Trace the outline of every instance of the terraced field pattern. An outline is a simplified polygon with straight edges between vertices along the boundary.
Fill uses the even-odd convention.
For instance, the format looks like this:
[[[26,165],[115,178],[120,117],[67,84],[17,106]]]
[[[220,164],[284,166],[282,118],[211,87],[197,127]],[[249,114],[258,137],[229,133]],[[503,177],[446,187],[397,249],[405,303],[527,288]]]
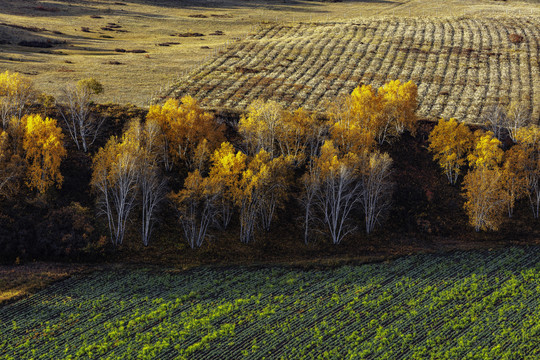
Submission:
[[[0,308],[0,358],[5,359],[211,359],[290,359],[313,358],[336,359],[536,359],[540,358],[540,248],[530,247],[478,252],[460,252],[449,255],[416,255],[384,263],[316,269],[298,269],[287,267],[257,267],[201,268],[185,271],[151,269],[104,271],[69,278],[23,300]]]
[[[212,108],[230,108],[243,110],[256,98],[273,99],[290,108],[304,107],[309,110],[321,110],[340,93],[349,93],[360,84],[380,86],[388,80],[414,81],[418,85],[419,101],[418,115],[433,119],[454,117],[465,122],[478,122],[492,105],[519,101],[531,110],[529,116],[536,123],[540,117],[540,19],[532,17],[458,18],[389,18],[367,19],[349,23],[326,23],[265,26],[252,36],[223,50],[218,57],[205,64],[174,86],[168,95],[178,97],[188,93]]]

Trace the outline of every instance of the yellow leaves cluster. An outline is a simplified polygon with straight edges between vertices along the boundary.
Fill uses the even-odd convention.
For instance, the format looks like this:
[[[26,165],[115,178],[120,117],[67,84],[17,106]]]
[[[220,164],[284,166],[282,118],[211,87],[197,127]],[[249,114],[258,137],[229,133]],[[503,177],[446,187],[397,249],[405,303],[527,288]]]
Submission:
[[[334,104],[328,114],[331,121],[331,134],[334,141],[343,153],[369,151],[376,141],[380,144],[391,141],[407,129],[414,134],[417,120],[415,113],[417,102],[417,86],[410,81],[403,84],[398,80],[394,80],[384,85],[377,90],[370,85],[363,85],[354,89],[350,97],[340,99]]]
[[[2,121],[2,125],[5,131],[6,130],[11,119],[15,117],[20,120],[24,114],[26,105],[35,94],[35,92],[32,81],[28,78],[16,72],[12,73],[6,70],[4,73],[0,73],[0,116]]]
[[[284,112],[280,105],[274,101],[270,101],[266,102],[262,100],[257,100],[248,107],[247,116],[242,115],[238,125],[238,132],[244,137],[246,146],[247,153],[252,156],[256,154],[259,150],[264,150],[274,157],[276,135],[282,118],[283,118]]]
[[[480,131],[475,132],[476,141],[472,152],[468,155],[467,159],[469,163],[469,167],[472,169],[485,168],[490,169],[494,169],[498,167],[503,158],[504,152],[501,148],[501,142],[490,132],[485,133],[479,130]]]
[[[335,147],[331,139],[324,142],[321,148],[320,155],[314,162],[320,179],[331,179],[339,176],[343,171],[353,172],[357,171],[360,161],[359,156],[352,152],[350,152],[344,155],[341,155],[339,149]]]
[[[63,140],[64,136],[61,130],[57,125],[57,121],[48,117],[44,119],[39,115],[30,115],[25,118],[25,132],[23,146],[26,153],[26,158],[29,164],[28,171],[28,186],[32,189],[36,188],[42,195],[52,185],[56,183],[58,188],[62,186],[63,178],[60,172],[60,165],[63,158],[66,157],[67,153],[63,145]]]
[[[403,84],[398,80],[394,80],[384,85],[379,89],[379,93],[382,98],[383,108],[383,112],[387,118],[387,122],[393,125],[398,135],[401,133],[407,128],[413,135],[416,129],[416,117],[415,112],[417,105],[417,87],[411,80]]]
[[[455,119],[445,120],[441,119],[429,136],[430,143],[429,148],[452,184],[456,181],[467,159],[469,170],[464,179],[463,187],[466,200],[464,207],[469,217],[469,222],[477,230],[497,230],[502,222],[503,208],[507,207],[508,213],[511,217],[517,199],[524,197],[540,177],[540,172],[535,178],[533,168],[539,169],[538,164],[533,155],[540,139],[540,131],[537,127],[521,128],[516,132],[516,137],[519,143],[507,151],[503,151],[501,142],[497,139],[491,131],[486,132],[479,130],[472,134],[466,125],[458,123]]]
[[[141,130],[140,124],[134,120],[129,125],[127,129],[121,137],[112,136],[103,148],[101,148],[95,156],[93,161],[94,165],[94,173],[92,182],[107,180],[108,187],[113,188],[119,184],[125,182],[126,178],[135,183],[140,167],[141,143],[140,144]]]
[[[33,85],[30,79],[16,72],[12,73],[8,71],[3,72],[5,73],[0,73],[0,96],[18,97],[23,94],[33,91]]]
[[[475,227],[475,231],[484,230],[498,230],[502,220],[502,212],[506,199],[501,180],[501,172],[499,168],[494,168],[482,167],[468,173],[465,177],[463,184],[467,201],[465,202],[464,207],[469,217],[470,224]]]
[[[9,134],[4,131],[0,131],[0,196],[8,198],[17,193],[20,187],[20,180],[24,174],[25,164],[23,160],[12,147],[12,143]]]
[[[285,112],[277,129],[277,141],[281,154],[288,157],[292,157],[297,164],[302,164],[305,160],[310,146],[319,139],[321,131],[321,124],[316,118],[314,114],[310,114],[301,107],[293,112]]]
[[[160,126],[166,141],[166,150],[177,163],[185,163],[189,168],[193,168],[194,153],[198,146],[206,139],[206,146],[210,152],[219,146],[224,139],[224,133],[223,128],[216,123],[212,114],[204,111],[195,99],[189,96],[186,96],[181,99],[181,103],[175,99],[169,99],[163,106],[157,105],[151,106],[147,115],[147,120],[155,120]]]
[[[461,172],[462,167],[466,164],[466,156],[474,144],[474,136],[467,126],[458,122],[453,118],[448,120],[440,119],[438,123],[429,135],[429,150],[434,153],[434,158],[439,164],[443,170],[451,184],[455,184]]]

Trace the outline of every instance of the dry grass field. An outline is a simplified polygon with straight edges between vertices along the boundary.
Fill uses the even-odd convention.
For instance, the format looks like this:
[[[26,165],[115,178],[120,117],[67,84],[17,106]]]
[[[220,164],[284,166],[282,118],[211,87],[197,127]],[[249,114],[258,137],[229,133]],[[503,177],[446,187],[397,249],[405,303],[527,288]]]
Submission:
[[[498,16],[478,17],[410,18],[388,17],[373,19],[360,19],[345,23],[326,23],[287,25],[271,24],[262,28],[253,36],[222,52],[221,56],[203,65],[200,69],[178,83],[170,95],[177,97],[190,94],[201,100],[207,107],[244,109],[256,98],[273,99],[293,108],[303,107],[309,110],[321,110],[340,93],[349,93],[359,84],[372,84],[379,86],[391,79],[411,80],[418,84],[420,116],[433,119],[455,117],[466,122],[477,122],[493,105],[519,101],[531,110],[530,117],[536,122],[540,116],[540,17],[527,16],[517,17]]]
[[[338,2],[324,2],[304,0],[276,0],[270,1],[248,0],[6,0],[0,0],[0,69],[23,72],[32,78],[40,90],[58,96],[66,82],[92,76],[104,83],[106,91],[98,101],[147,105],[152,96],[175,81],[181,75],[217,57],[220,63],[219,50],[245,36],[256,33],[256,39],[265,33],[256,31],[261,23],[294,25],[298,24],[327,22],[342,27],[341,23],[353,19],[386,16],[417,19],[446,16],[481,16],[502,15],[510,17],[519,16],[540,16],[540,6],[536,0],[353,0]],[[378,31],[372,43],[385,41],[381,37],[389,34],[393,27],[384,32]],[[314,36],[324,28],[317,24],[303,36]],[[460,38],[459,29],[455,29],[454,38]],[[271,27],[270,36],[278,27]],[[261,44],[270,39],[265,37]]]

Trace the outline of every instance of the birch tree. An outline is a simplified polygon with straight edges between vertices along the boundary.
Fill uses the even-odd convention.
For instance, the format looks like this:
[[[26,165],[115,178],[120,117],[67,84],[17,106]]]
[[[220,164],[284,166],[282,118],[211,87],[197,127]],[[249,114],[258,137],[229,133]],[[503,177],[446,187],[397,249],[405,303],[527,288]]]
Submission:
[[[63,104],[59,106],[60,113],[68,131],[77,148],[87,152],[90,146],[94,143],[105,120],[105,117],[98,117],[90,111],[94,95],[102,94],[103,90],[102,84],[93,78],[79,80],[76,84],[71,84],[65,87],[63,91]]]
[[[338,244],[349,234],[354,231],[356,227],[350,223],[352,211],[361,199],[361,182],[359,181],[358,170],[359,161],[358,156],[353,153],[349,153],[340,157],[338,151],[331,141],[326,141],[321,148],[321,154],[315,161],[315,166],[320,173],[316,196],[316,202],[322,214],[324,223],[327,225],[333,244]]]
[[[456,184],[458,178],[462,171],[462,169],[466,164],[466,157],[474,144],[474,137],[468,126],[458,122],[453,117],[447,121],[443,119],[439,120],[438,124],[434,127],[429,136],[429,150],[434,153],[434,160],[438,161],[441,168],[451,184]]]
[[[175,194],[171,194],[171,199],[177,208],[179,215],[179,221],[181,222],[185,237],[192,249],[201,246],[206,238],[209,227],[211,226],[218,211],[218,201],[220,194],[220,185],[214,182],[215,178],[208,177],[203,178],[198,170],[189,173],[184,183],[184,188]]]
[[[365,215],[366,234],[370,234],[386,210],[390,208],[393,185],[390,178],[391,174],[392,158],[386,153],[374,152],[366,156],[365,164],[361,170],[361,180],[362,184],[361,195],[361,201]]]
[[[166,183],[165,179],[161,176],[159,152],[162,146],[159,126],[156,121],[151,119],[146,121],[139,137],[141,144],[139,184],[141,196],[141,207],[142,213],[141,234],[144,246],[147,246],[151,237],[155,222],[155,213],[158,207],[164,198],[165,194]]]
[[[216,223],[218,223],[220,228],[225,229],[227,228],[231,220],[237,196],[236,192],[240,183],[241,177],[247,166],[247,156],[241,152],[236,152],[230,143],[224,141],[219,148],[215,150],[211,157],[211,165],[209,173],[209,177],[214,178],[214,184],[218,184],[221,188],[217,206],[219,211],[216,214]]]
[[[2,129],[7,130],[13,118],[20,120],[26,113],[28,106],[32,101],[36,95],[32,81],[28,78],[16,72],[4,71],[6,72],[0,74],[0,117],[2,121]]]
[[[254,157],[260,150],[264,150],[273,158],[278,156],[276,149],[276,139],[278,135],[279,127],[282,123],[282,119],[284,115],[284,111],[280,105],[274,101],[270,101],[266,102],[262,100],[257,100],[248,107],[247,116],[242,115],[238,125],[238,132],[243,136],[247,154]]]
[[[525,164],[525,168],[527,187],[527,193],[533,214],[534,218],[539,218],[540,212],[540,127],[534,125],[530,125],[519,129],[516,138],[517,142],[527,151],[528,158]]]
[[[512,102],[506,110],[506,114],[505,119],[506,121],[505,126],[508,131],[510,137],[514,143],[518,142],[518,133],[520,129],[526,126],[529,121],[528,115],[528,111],[527,107],[523,104],[519,102]]]
[[[265,185],[266,187],[270,179],[270,170],[268,165],[271,155],[262,148],[249,162],[247,167],[243,172],[240,180],[234,192],[235,201],[240,210],[240,240],[245,243],[253,241],[258,218],[260,214],[263,198],[266,193]]]
[[[25,117],[25,130],[23,143],[23,147],[28,165],[27,185],[32,189],[36,189],[43,195],[49,187],[56,183],[57,188],[61,188],[63,181],[63,177],[60,171],[60,166],[62,161],[67,155],[63,142],[64,135],[58,126],[56,120],[48,118],[43,119],[40,115],[31,115]]]
[[[517,144],[505,152],[503,165],[501,169],[501,173],[503,188],[506,194],[508,216],[512,217],[516,201],[527,195],[527,165],[529,162],[529,150],[519,144]]]
[[[503,152],[500,148],[500,141],[491,132],[485,133],[477,131],[476,136],[477,140],[473,151],[468,157],[470,170],[466,176],[463,183],[465,192],[466,201],[464,207],[469,217],[470,224],[475,227],[475,231],[486,230],[498,230],[501,223],[505,205],[507,201],[502,181],[501,170],[499,165],[503,157]]]
[[[98,207],[107,219],[112,243],[116,246],[122,244],[129,219],[137,199],[140,171],[140,144],[137,133],[137,123],[131,123],[128,129],[119,140],[116,136],[112,136],[104,147],[100,149],[93,159],[93,168],[91,186],[98,195]]]
[[[0,131],[0,196],[7,198],[14,196],[19,190],[22,177],[23,179],[25,168],[25,162],[14,150],[11,143],[9,134],[4,131]]]

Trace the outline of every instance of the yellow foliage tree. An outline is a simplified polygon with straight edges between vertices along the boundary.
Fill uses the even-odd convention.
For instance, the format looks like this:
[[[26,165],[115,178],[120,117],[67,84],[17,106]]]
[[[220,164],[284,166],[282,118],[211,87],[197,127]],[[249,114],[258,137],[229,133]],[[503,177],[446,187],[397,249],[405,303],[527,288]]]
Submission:
[[[120,139],[114,136],[110,138],[105,147],[99,149],[93,160],[91,186],[98,195],[98,207],[107,218],[112,242],[115,246],[122,244],[130,215],[135,203],[139,188],[139,178],[141,174],[141,151],[140,136],[141,132],[140,125],[137,121],[132,121]]]
[[[5,131],[7,129],[12,118],[21,119],[25,113],[27,106],[35,96],[35,92],[32,81],[28,78],[16,72],[12,73],[6,70],[4,73],[0,73],[0,117],[2,121],[2,126]]]
[[[206,139],[209,151],[211,152],[219,146],[224,139],[224,131],[223,127],[215,122],[212,114],[204,111],[195,99],[189,96],[186,96],[181,99],[181,103],[175,99],[169,99],[163,106],[157,105],[151,106],[147,115],[147,119],[155,120],[160,126],[165,139],[164,143],[163,157],[166,168],[170,169],[171,165],[168,156],[169,154],[175,162],[185,164],[188,168],[193,169],[195,151],[201,142]]]
[[[508,202],[504,189],[502,172],[499,165],[502,160],[504,153],[500,147],[500,141],[490,132],[485,133],[478,130],[475,134],[477,140],[472,152],[468,157],[470,172],[465,176],[464,183],[465,196],[467,200],[464,207],[469,217],[470,224],[475,227],[475,231],[484,230],[498,230],[500,225],[505,204]]]
[[[20,185],[20,181],[24,174],[25,164],[24,160],[15,152],[12,146],[9,134],[4,131],[0,131],[0,196],[8,198],[14,195],[19,191]]]
[[[316,190],[315,201],[322,214],[323,222],[327,225],[333,244],[339,244],[342,239],[352,232],[356,227],[350,223],[352,211],[361,200],[361,194],[362,184],[359,180],[360,176],[359,168],[361,164],[360,158],[355,153],[348,153],[340,156],[340,152],[331,141],[327,141],[322,145],[320,155],[315,161],[315,165],[312,171],[317,174],[311,178],[316,182]]]
[[[527,151],[528,156],[528,160],[525,165],[525,169],[527,182],[527,192],[530,202],[532,211],[535,218],[538,218],[540,214],[540,127],[533,125],[528,125],[530,126],[518,128],[516,135],[516,142],[520,145]]]
[[[474,169],[481,168],[485,168],[492,169],[498,167],[504,156],[504,152],[501,148],[501,142],[495,137],[494,137],[492,132],[483,133],[480,129],[474,133],[476,140],[473,150],[468,156],[467,159],[470,167]]]
[[[215,220],[218,211],[218,202],[221,191],[221,186],[214,177],[202,177],[198,169],[189,173],[184,183],[184,188],[177,193],[173,193],[169,196],[179,212],[179,219],[182,225],[185,236],[191,248],[200,247],[207,236],[208,229]]]
[[[261,150],[265,150],[272,157],[278,156],[276,149],[276,140],[279,129],[282,123],[282,119],[284,115],[284,111],[280,105],[274,101],[270,101],[266,102],[260,99],[255,101],[248,107],[247,116],[242,115],[238,125],[238,132],[243,136],[246,147],[246,153],[252,157]]]
[[[383,85],[378,91],[383,103],[382,107],[383,119],[380,128],[386,129],[387,125],[393,127],[392,131],[388,134],[384,134],[386,130],[379,132],[378,138],[380,143],[386,141],[386,135],[396,136],[402,134],[406,129],[415,135],[417,120],[415,111],[417,106],[417,86],[411,81],[402,84],[399,80],[395,80]]]
[[[380,95],[369,85],[355,88],[350,97],[338,98],[336,102],[331,105],[328,115],[330,122],[330,133],[333,144],[340,150],[341,154],[346,154],[350,152],[359,153],[372,149],[375,144],[375,139],[382,114],[381,102]]]
[[[57,121],[48,117],[44,119],[39,115],[31,115],[26,117],[25,122],[25,131],[23,145],[28,163],[28,186],[32,189],[36,188],[42,195],[52,185],[56,183],[58,188],[61,188],[63,177],[60,172],[61,161],[67,154],[63,144],[63,140],[64,136],[61,130],[57,125]]]
[[[247,164],[247,156],[241,152],[235,152],[233,146],[227,142],[223,142],[219,148],[215,150],[211,157],[212,164],[210,168],[209,177],[213,178],[214,183],[220,185],[221,189],[219,201],[219,210],[216,215],[222,228],[226,229],[231,219],[235,202],[235,190],[238,189],[242,175],[246,168]]]
[[[506,151],[504,155],[504,162],[501,171],[501,179],[506,196],[508,213],[508,217],[512,217],[516,200],[517,200],[523,197],[527,194],[528,183],[527,178],[527,169],[530,159],[530,150],[518,144]]]
[[[293,158],[294,162],[297,166],[303,163],[312,152],[312,147],[321,140],[322,124],[316,119],[315,115],[310,115],[305,109],[300,108],[293,112],[288,111],[284,112],[278,127],[276,137],[280,153],[285,156]]]
[[[262,148],[248,163],[246,169],[242,172],[241,177],[237,185],[233,190],[233,196],[236,204],[240,209],[240,241],[247,243],[254,239],[255,226],[260,216],[263,228],[267,230],[270,226],[276,208],[287,194],[288,176],[287,172],[289,161],[281,157],[272,159],[271,155]]]
[[[438,123],[429,135],[429,150],[434,153],[434,158],[439,164],[451,184],[455,184],[461,172],[461,170],[466,163],[466,156],[474,144],[474,138],[472,133],[467,125],[457,122],[453,117],[449,120],[440,119]]]

